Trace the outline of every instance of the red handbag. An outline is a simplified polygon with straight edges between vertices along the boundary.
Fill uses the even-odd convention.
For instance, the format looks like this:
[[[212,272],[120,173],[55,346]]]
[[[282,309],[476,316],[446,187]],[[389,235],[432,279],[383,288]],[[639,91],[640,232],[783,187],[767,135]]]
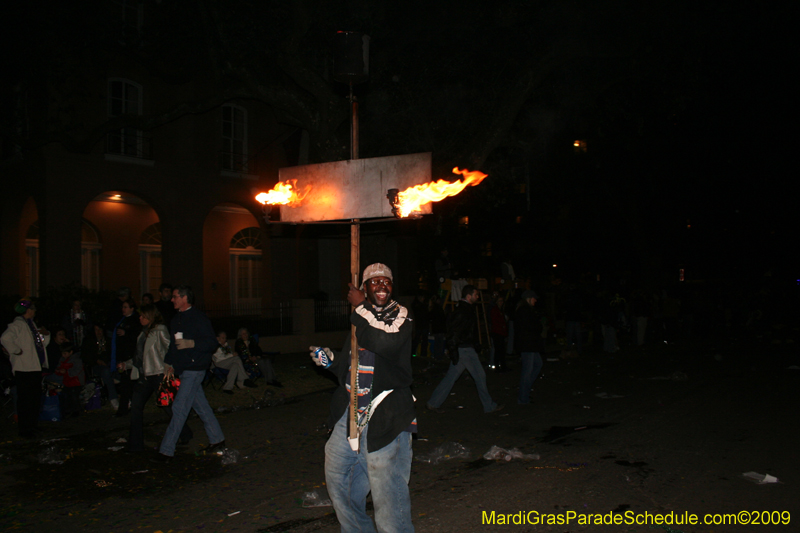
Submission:
[[[176,394],[180,385],[180,381],[176,376],[167,377],[166,374],[159,387],[157,398],[157,405],[162,407],[169,406],[173,403]]]

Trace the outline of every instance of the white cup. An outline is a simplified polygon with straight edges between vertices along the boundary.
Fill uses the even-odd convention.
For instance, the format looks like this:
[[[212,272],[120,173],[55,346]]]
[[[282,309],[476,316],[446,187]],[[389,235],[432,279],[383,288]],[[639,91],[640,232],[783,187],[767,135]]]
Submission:
[[[183,333],[181,332],[176,332],[175,335],[175,339],[178,340],[182,340],[183,338]]]

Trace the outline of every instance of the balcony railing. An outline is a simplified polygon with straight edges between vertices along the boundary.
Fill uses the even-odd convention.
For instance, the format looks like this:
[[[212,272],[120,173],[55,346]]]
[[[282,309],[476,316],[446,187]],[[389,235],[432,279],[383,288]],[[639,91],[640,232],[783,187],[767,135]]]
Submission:
[[[224,171],[235,172],[243,174],[257,174],[256,162],[250,159],[244,154],[222,151],[220,154],[220,168]]]
[[[106,153],[109,154],[118,155],[135,158],[152,160],[152,137],[139,130],[135,130],[127,128],[113,132],[107,134]]]

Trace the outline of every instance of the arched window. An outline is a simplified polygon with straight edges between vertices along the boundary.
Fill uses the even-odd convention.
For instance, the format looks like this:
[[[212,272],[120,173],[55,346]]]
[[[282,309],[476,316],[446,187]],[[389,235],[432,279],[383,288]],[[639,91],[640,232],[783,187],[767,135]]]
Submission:
[[[261,304],[262,245],[260,227],[249,227],[237,232],[230,240],[230,265],[232,314],[255,314],[260,310]]]
[[[139,248],[140,260],[140,269],[142,293],[149,292],[155,295],[162,281],[162,259],[161,250],[162,236],[160,222],[156,222],[143,230],[140,236]]]

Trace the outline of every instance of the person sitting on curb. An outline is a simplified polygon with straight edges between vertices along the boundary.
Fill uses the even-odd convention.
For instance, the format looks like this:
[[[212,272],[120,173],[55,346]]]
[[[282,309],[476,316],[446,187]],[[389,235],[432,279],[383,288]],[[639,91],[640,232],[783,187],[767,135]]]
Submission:
[[[235,384],[238,388],[248,387],[253,388],[257,388],[257,386],[248,376],[245,370],[242,360],[232,349],[227,341],[227,332],[218,330],[216,339],[219,345],[212,357],[213,364],[218,368],[228,370],[227,380],[223,387],[223,392],[232,395]]]

